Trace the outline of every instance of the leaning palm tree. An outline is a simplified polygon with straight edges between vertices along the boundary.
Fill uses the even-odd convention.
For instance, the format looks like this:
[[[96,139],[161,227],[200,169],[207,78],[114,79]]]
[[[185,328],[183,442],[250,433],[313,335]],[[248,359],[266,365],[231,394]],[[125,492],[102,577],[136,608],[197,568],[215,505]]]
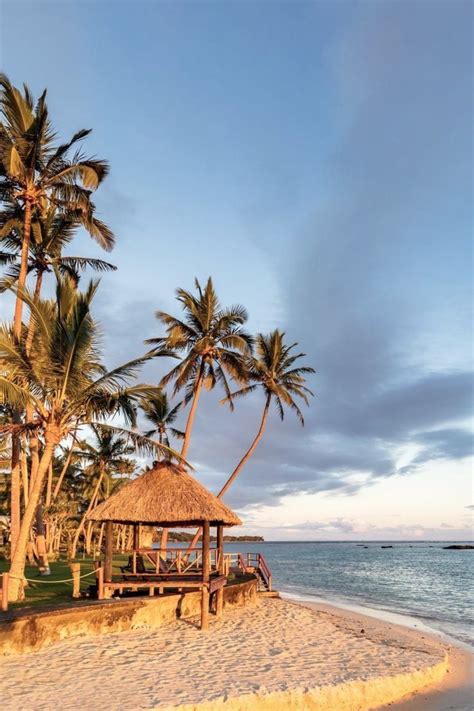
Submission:
[[[255,345],[256,354],[247,358],[247,370],[250,383],[246,385],[238,391],[225,398],[220,402],[232,404],[232,400],[249,394],[259,389],[264,393],[264,408],[257,433],[250,446],[233,471],[218,494],[219,499],[225,494],[255,451],[264,434],[272,401],[274,402],[281,419],[284,420],[285,405],[295,412],[302,425],[304,425],[304,419],[300,408],[295,401],[295,397],[302,399],[305,404],[309,404],[309,396],[314,395],[305,385],[305,375],[315,372],[313,368],[306,366],[294,366],[297,360],[305,356],[304,353],[291,353],[298,343],[286,345],[284,341],[285,334],[276,330],[267,335],[257,334]],[[195,546],[201,534],[201,529],[198,529],[188,549],[189,550]]]
[[[253,339],[242,327],[248,317],[245,308],[239,304],[228,308],[222,308],[210,277],[204,288],[195,280],[197,295],[180,288],[176,291],[177,299],[182,305],[184,317],[179,319],[163,311],[156,311],[156,317],[166,328],[167,336],[149,339],[145,342],[156,345],[155,353],[159,354],[162,349],[168,349],[181,356],[181,362],[162,378],[161,383],[162,387],[174,380],[174,395],[185,388],[184,404],[192,403],[187,419],[181,455],[186,458],[196,411],[203,386],[210,391],[219,382],[223,387],[232,408],[232,398],[228,378],[232,378],[241,384],[246,381],[244,356],[251,354]]]
[[[314,394],[305,385],[305,375],[315,373],[314,368],[307,366],[295,366],[296,361],[305,356],[305,353],[291,353],[298,344],[286,345],[284,341],[285,334],[277,329],[267,335],[258,334],[256,338],[256,356],[248,359],[248,369],[250,384],[232,394],[231,398],[238,398],[249,394],[260,388],[265,398],[263,412],[258,431],[250,446],[219,492],[218,496],[222,497],[231,485],[254,452],[265,431],[269,412],[273,400],[282,421],[284,418],[285,406],[289,407],[297,416],[303,427],[304,419],[301,409],[295,401],[295,397],[300,399],[309,406],[309,397]],[[230,404],[231,400],[228,396],[222,401]]]
[[[150,437],[158,437],[159,442],[170,446],[169,437],[169,433],[176,437],[181,439],[184,437],[184,433],[172,426],[176,419],[180,410],[182,403],[178,403],[175,407],[171,408],[169,402],[166,392],[162,389],[159,389],[156,395],[150,398],[144,399],[140,402],[140,408],[148,423],[152,425],[152,428],[144,432],[145,436]]]
[[[105,431],[92,424],[91,428],[94,436],[94,442],[84,441],[77,452],[78,456],[86,466],[84,472],[87,477],[87,482],[93,486],[89,498],[89,502],[77,527],[72,544],[71,557],[75,559],[78,542],[84,527],[87,515],[96,504],[99,499],[101,488],[105,483],[104,495],[108,495],[108,491],[110,487],[110,480],[113,474],[128,471],[130,466],[130,455],[135,452],[135,447],[131,446],[126,438],[110,430]]]
[[[91,315],[91,306],[99,281],[91,282],[82,294],[69,279],[58,277],[55,299],[35,301],[26,291],[19,294],[27,305],[35,324],[35,335],[30,353],[27,353],[24,341],[17,338],[15,330],[8,326],[0,326],[0,399],[21,412],[30,407],[33,413],[33,423],[15,422],[0,426],[0,432],[22,435],[24,431],[34,428],[43,445],[35,478],[30,487],[29,498],[21,524],[16,547],[11,557],[11,599],[15,600],[22,596],[26,549],[34,515],[42,494],[48,469],[59,444],[79,428],[94,425],[99,429],[115,431],[125,437],[140,450],[148,454],[165,451],[175,456],[166,446],[118,425],[107,423],[107,419],[120,415],[133,427],[136,423],[136,404],[141,398],[154,396],[157,388],[142,384],[130,384],[142,364],[152,356],[148,354],[109,371],[102,365],[99,343],[98,327]]]

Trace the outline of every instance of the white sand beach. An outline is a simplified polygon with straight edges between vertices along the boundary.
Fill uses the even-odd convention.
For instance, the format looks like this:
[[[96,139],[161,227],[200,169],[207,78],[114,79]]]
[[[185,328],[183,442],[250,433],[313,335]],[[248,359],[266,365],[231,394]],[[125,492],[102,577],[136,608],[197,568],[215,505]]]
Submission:
[[[129,632],[67,641],[35,653],[8,658],[3,661],[0,691],[3,710],[32,709],[39,711],[61,707],[65,709],[177,709],[183,710],[305,709],[347,711],[379,708],[427,685],[440,683],[446,675],[448,665],[446,645],[425,634],[334,608],[316,609],[283,600],[266,598],[245,609],[228,609],[220,620],[211,616],[209,632],[200,632],[192,620],[180,620],[155,630],[139,629]]]

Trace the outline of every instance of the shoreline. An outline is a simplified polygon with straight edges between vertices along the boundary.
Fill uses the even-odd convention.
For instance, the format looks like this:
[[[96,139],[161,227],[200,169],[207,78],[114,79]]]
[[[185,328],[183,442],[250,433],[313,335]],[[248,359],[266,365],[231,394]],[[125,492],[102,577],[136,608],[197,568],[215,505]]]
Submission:
[[[383,622],[414,630],[434,637],[449,645],[455,646],[468,653],[474,654],[474,645],[457,638],[450,634],[426,623],[423,618],[412,615],[350,601],[346,600],[338,600],[310,595],[298,594],[284,590],[279,590],[280,595],[283,599],[293,602],[332,608],[337,611],[348,612],[379,620]]]
[[[472,711],[474,695],[474,652],[468,645],[420,622],[415,618],[372,608],[362,612],[360,607],[349,605],[340,606],[331,602],[310,600],[284,597],[288,602],[332,615],[336,618],[370,626],[381,630],[395,627],[416,639],[424,640],[427,638],[447,646],[448,662],[448,669],[442,680],[410,693],[401,699],[379,707],[380,711],[387,709],[394,711],[459,711]]]

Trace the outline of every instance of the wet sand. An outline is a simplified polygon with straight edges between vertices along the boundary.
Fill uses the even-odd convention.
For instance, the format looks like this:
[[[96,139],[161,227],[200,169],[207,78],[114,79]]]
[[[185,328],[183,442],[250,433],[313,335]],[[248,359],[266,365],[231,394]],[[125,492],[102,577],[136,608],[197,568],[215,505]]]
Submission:
[[[423,640],[430,639],[443,645],[447,651],[448,659],[448,665],[447,670],[440,680],[405,696],[397,702],[392,702],[379,707],[380,711],[472,711],[474,707],[474,654],[467,646],[455,641],[428,628],[420,622],[411,618],[375,610],[373,615],[365,614],[349,607],[345,609],[324,603],[301,602],[297,602],[317,611],[324,611],[334,615],[342,620],[365,623],[368,629],[372,627],[387,626],[389,630],[394,626],[403,634],[410,633],[410,629]],[[392,620],[399,620],[398,624]]]

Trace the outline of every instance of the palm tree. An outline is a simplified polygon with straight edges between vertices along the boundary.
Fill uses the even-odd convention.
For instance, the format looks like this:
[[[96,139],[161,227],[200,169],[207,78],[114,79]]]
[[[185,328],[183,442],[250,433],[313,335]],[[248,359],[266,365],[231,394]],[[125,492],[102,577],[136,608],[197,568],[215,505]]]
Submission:
[[[160,389],[154,397],[145,399],[140,402],[140,407],[146,419],[153,426],[143,434],[148,437],[154,437],[158,436],[158,441],[165,444],[169,447],[170,445],[168,433],[172,434],[176,437],[182,439],[185,434],[172,426],[176,419],[182,402],[171,409],[166,392],[162,389]]]
[[[87,483],[93,486],[87,507],[84,512],[73,539],[71,557],[75,558],[78,541],[85,524],[86,517],[99,500],[101,488],[105,483],[104,495],[107,496],[110,489],[111,478],[114,473],[124,473],[129,471],[131,462],[128,457],[135,452],[135,448],[129,444],[126,438],[110,430],[103,430],[93,424],[91,428],[94,436],[93,444],[87,441],[83,442],[77,454],[87,466],[84,471],[87,476]]]
[[[30,252],[28,260],[27,273],[35,273],[34,300],[40,298],[44,275],[56,269],[60,274],[69,276],[78,283],[79,273],[89,267],[98,272],[115,271],[115,266],[101,259],[63,255],[63,249],[71,243],[77,230],[82,224],[81,211],[73,210],[59,212],[56,207],[51,207],[42,215],[37,215],[32,222],[32,230],[33,238],[30,242]],[[0,234],[8,228],[8,232],[0,241],[7,250],[0,253],[0,263],[8,265],[8,269],[0,281],[0,293],[10,288],[19,281],[20,269],[20,259],[22,251],[22,220],[21,211],[17,207],[0,215],[0,221],[3,221],[3,229]],[[27,330],[27,350],[31,347],[34,325],[34,321],[30,319]]]
[[[34,300],[39,299],[42,287],[44,274],[56,268],[60,273],[68,275],[78,283],[80,271],[88,267],[98,271],[116,270],[114,266],[103,260],[62,255],[62,251],[72,240],[78,227],[82,224],[81,213],[76,210],[64,211],[60,213],[56,207],[51,207],[42,215],[37,215],[32,221],[32,234],[33,238],[30,242],[30,251],[27,272],[35,272]],[[11,251],[2,253],[3,261],[10,265],[0,284],[0,293],[18,282],[20,270],[20,258],[22,250],[22,212],[18,206],[13,206],[11,210],[4,210],[0,217],[3,222],[4,229],[10,230],[1,240],[4,246]],[[38,464],[39,441],[34,435],[29,439],[31,459],[31,478],[34,478]],[[30,319],[26,333],[26,352],[30,350],[34,333],[34,320]],[[37,530],[43,530],[41,505],[37,512],[38,523]],[[28,488],[28,468],[23,466],[24,485]],[[36,546],[45,552],[43,537],[40,536]],[[26,420],[31,421],[31,412],[26,411]],[[45,569],[47,570],[46,553],[43,557]],[[20,456],[25,460],[25,455],[23,451]]]
[[[63,255],[63,251],[72,241],[78,229],[82,224],[81,213],[77,211],[61,211],[51,206],[44,214],[36,216],[32,223],[33,238],[30,242],[30,253],[28,259],[27,274],[34,273],[36,278],[34,291],[36,295],[40,295],[44,273],[52,272],[55,268],[63,275],[68,275],[75,280],[79,281],[79,272],[89,267],[98,272],[115,271],[115,266],[101,259]],[[0,263],[9,267],[0,283],[0,293],[19,281],[20,261],[22,250],[22,210],[15,209],[9,213],[0,213],[0,241],[6,250],[0,252]]]
[[[285,345],[284,340],[285,333],[276,330],[267,335],[257,334],[255,345],[256,356],[248,356],[246,366],[250,383],[231,395],[225,398],[220,402],[232,404],[232,400],[249,394],[260,388],[265,398],[263,411],[258,431],[250,446],[231,474],[218,494],[218,498],[222,498],[253,454],[265,431],[271,404],[273,400],[281,419],[284,420],[284,406],[288,406],[295,413],[303,426],[304,420],[301,410],[295,401],[295,397],[300,397],[307,406],[309,402],[308,396],[314,395],[305,385],[305,375],[315,372],[313,368],[306,366],[293,367],[296,361],[306,355],[302,353],[292,354],[292,350],[299,344]],[[188,549],[195,547],[203,529],[198,529]]]
[[[265,431],[271,402],[274,401],[281,420],[284,420],[284,406],[289,407],[297,416],[302,426],[304,426],[304,418],[300,408],[295,401],[295,397],[302,399],[306,405],[310,405],[308,397],[314,395],[305,385],[305,375],[315,373],[313,367],[303,366],[293,367],[297,360],[305,356],[305,353],[291,353],[298,344],[286,345],[284,341],[285,334],[277,329],[267,335],[258,334],[256,338],[256,357],[249,357],[247,367],[251,384],[232,394],[232,398],[238,398],[249,394],[258,389],[263,391],[265,398],[264,407],[258,431],[250,446],[220,491],[217,497],[222,497],[231,485],[254,452]],[[231,402],[227,396],[222,402]]]
[[[35,215],[43,214],[52,204],[61,210],[74,210],[81,214],[81,223],[104,248],[110,250],[114,243],[114,237],[108,227],[94,216],[94,205],[90,198],[91,192],[95,190],[108,173],[108,166],[105,161],[87,157],[78,150],[70,157],[71,149],[89,134],[91,130],[80,130],[67,142],[59,145],[54,142],[56,137],[49,120],[45,90],[35,105],[30,89],[25,84],[22,91],[12,85],[6,74],[0,74],[0,202],[7,205],[8,214],[14,206],[22,212],[21,253],[18,277],[18,285],[20,293],[25,287],[28,268],[32,223]],[[20,522],[20,442],[18,438],[12,437],[11,503],[11,548],[15,548]],[[17,295],[14,312],[14,333],[17,339],[21,339],[23,300]],[[7,219],[2,226],[2,235],[6,236],[11,229]],[[15,411],[13,417],[15,424],[20,425],[21,413]]]
[[[148,454],[165,451],[175,455],[166,446],[123,427],[106,423],[106,419],[120,415],[133,427],[136,423],[136,405],[142,398],[156,395],[156,388],[142,384],[131,385],[130,382],[144,362],[150,358],[150,353],[108,371],[101,362],[98,327],[91,315],[91,304],[100,282],[92,281],[82,294],[69,279],[58,277],[55,299],[35,301],[26,291],[20,293],[35,323],[35,335],[30,353],[26,353],[25,343],[18,339],[13,328],[0,326],[0,398],[21,412],[30,407],[33,413],[32,423],[13,423],[0,426],[0,431],[21,436],[25,429],[35,429],[43,444],[36,475],[30,489],[29,498],[21,524],[16,547],[11,557],[11,599],[17,600],[22,594],[26,549],[33,518],[43,490],[46,476],[54,454],[61,441],[81,427],[95,425],[99,428],[119,433],[142,451]]]
[[[203,290],[197,278],[195,282],[197,296],[183,289],[176,290],[177,299],[181,304],[185,316],[181,320],[163,311],[156,311],[156,318],[166,327],[167,337],[153,338],[145,342],[157,346],[155,353],[159,354],[165,348],[183,356],[180,363],[161,379],[161,386],[174,380],[174,395],[185,388],[184,404],[192,403],[187,419],[181,455],[185,459],[188,451],[193,423],[203,385],[210,391],[218,382],[223,386],[229,402],[232,408],[232,398],[228,380],[228,376],[240,383],[246,382],[246,375],[243,356],[251,353],[253,339],[242,327],[248,317],[245,308],[239,304],[228,308],[222,308],[213,286],[212,279],[209,278]]]
[[[27,274],[32,222],[36,214],[42,215],[52,206],[65,210],[74,210],[81,215],[82,224],[104,249],[110,250],[114,243],[114,237],[108,227],[94,216],[94,206],[90,198],[91,192],[97,188],[108,172],[108,164],[103,160],[87,157],[78,150],[70,157],[71,149],[89,134],[91,130],[79,130],[68,142],[59,145],[55,143],[56,136],[49,119],[45,90],[35,105],[30,91],[25,84],[22,92],[13,86],[5,74],[0,74],[0,175],[0,198],[11,206],[18,206],[23,213],[22,244],[18,284],[20,291],[24,288]],[[17,339],[21,334],[22,300],[17,297],[15,306],[14,329]],[[7,222],[3,230],[10,230]]]

